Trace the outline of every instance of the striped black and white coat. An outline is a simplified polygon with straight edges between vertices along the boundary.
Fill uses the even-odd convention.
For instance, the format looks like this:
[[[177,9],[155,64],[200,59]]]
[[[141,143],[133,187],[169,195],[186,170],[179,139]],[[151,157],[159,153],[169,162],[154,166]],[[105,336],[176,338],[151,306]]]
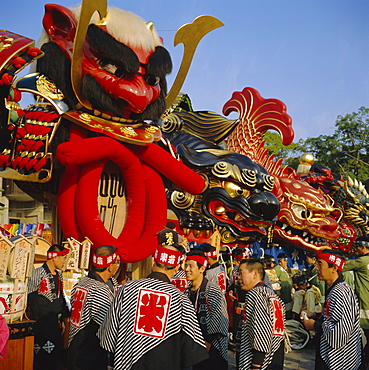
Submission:
[[[84,277],[73,287],[71,295],[71,305],[72,307],[70,321],[69,345],[76,334],[82,330],[92,321],[93,321],[100,326],[102,323],[114,299],[114,294],[118,288],[118,282],[113,278],[111,278],[114,288],[114,292],[103,280],[98,280],[92,276],[90,271],[89,276]]]
[[[217,262],[209,268],[206,271],[205,275],[208,281],[214,284],[219,286],[219,287],[224,293],[226,290],[227,284],[226,277],[225,268]]]
[[[197,321],[193,307],[189,299],[168,281],[164,281],[152,277],[157,273],[153,273],[147,278],[127,282],[120,288],[106,317],[97,334],[100,339],[100,344],[105,350],[114,353],[114,370],[132,369],[133,365],[149,352],[164,342],[182,331],[192,340],[192,350],[196,345],[206,352],[204,339]],[[161,363],[156,365],[166,369],[166,356],[172,355],[164,352],[161,356]],[[187,348],[177,348],[179,357],[186,357]],[[200,358],[199,362],[204,358]]]
[[[358,369],[361,363],[361,336],[359,320],[359,307],[357,299],[354,293],[348,284],[344,281],[342,277],[339,277],[329,290],[326,298],[321,325],[320,350],[320,356],[330,370],[354,370]]]
[[[195,300],[195,309],[204,338],[214,346],[225,360],[228,362],[228,337],[229,321],[225,296],[223,292],[217,285],[209,282],[205,276],[198,291],[198,299]],[[190,286],[185,291],[185,295],[190,295]],[[213,339],[209,341],[208,337]]]
[[[246,370],[250,369],[253,359],[253,351],[261,352],[265,354],[264,360],[261,369],[265,369],[272,363],[274,354],[278,349],[284,340],[285,333],[284,328],[285,315],[283,303],[270,288],[262,282],[247,292],[245,300],[245,306],[242,319],[242,329],[240,349],[240,355],[239,370]]]
[[[172,285],[176,286],[181,292],[184,292],[188,285],[188,282],[186,276],[185,271],[181,268],[173,277],[170,281]]]
[[[36,291],[47,299],[52,302],[59,298],[58,293],[56,289],[53,276],[45,263],[42,267],[37,268],[33,271],[31,276],[28,281],[28,294],[32,293]],[[63,287],[63,277],[61,273],[57,269],[56,271],[59,277],[59,281],[61,285],[59,288],[60,294],[62,294],[65,299]]]

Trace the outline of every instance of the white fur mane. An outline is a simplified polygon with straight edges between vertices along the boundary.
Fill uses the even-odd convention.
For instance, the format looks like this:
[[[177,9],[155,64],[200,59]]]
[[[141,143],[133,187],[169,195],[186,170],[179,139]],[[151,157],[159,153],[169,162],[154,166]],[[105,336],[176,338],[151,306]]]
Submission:
[[[108,14],[104,21],[108,32],[111,35],[117,40],[133,48],[140,47],[145,51],[153,51],[156,46],[163,45],[155,29],[149,30],[145,22],[142,18],[131,12],[114,7],[108,7]],[[49,41],[46,31],[43,31],[37,43],[38,47],[40,47],[45,43]],[[70,8],[78,20],[81,8],[81,4],[79,6]],[[97,24],[99,20],[97,12],[96,12],[89,23]]]

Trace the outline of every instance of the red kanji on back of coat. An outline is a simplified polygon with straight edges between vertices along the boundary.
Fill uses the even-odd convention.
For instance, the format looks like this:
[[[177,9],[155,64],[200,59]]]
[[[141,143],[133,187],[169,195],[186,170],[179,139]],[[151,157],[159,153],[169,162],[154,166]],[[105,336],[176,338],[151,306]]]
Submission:
[[[164,337],[170,305],[171,297],[168,293],[146,289],[140,289],[137,303],[135,324],[134,331],[137,334],[151,336],[160,338]]]
[[[171,280],[171,284],[172,284],[178,289],[182,292],[185,290],[188,284],[187,279],[182,277],[173,277]]]
[[[281,303],[277,297],[270,297],[271,305],[272,303],[273,317],[273,335],[282,336],[284,336],[284,323],[283,312],[283,308]]]
[[[226,290],[226,281],[224,272],[222,272],[217,275],[218,282],[218,286],[219,286],[221,290],[225,292]]]
[[[82,314],[85,301],[87,296],[88,290],[80,287],[78,287],[75,292],[74,297],[73,303],[70,320],[70,324],[78,328],[80,327],[80,322]]]

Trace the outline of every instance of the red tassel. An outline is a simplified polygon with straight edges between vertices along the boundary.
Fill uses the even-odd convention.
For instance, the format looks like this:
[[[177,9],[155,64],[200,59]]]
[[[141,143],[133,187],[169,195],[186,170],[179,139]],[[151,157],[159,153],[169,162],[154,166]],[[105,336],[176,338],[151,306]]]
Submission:
[[[11,85],[12,81],[14,76],[7,73],[4,73],[2,77],[1,76],[0,85]]]
[[[37,164],[35,164],[34,169],[37,172],[38,171],[46,164],[47,160],[44,158],[43,158],[39,160]]]
[[[35,57],[41,54],[42,52],[41,50],[35,47],[31,47],[33,48],[29,48],[27,52],[30,55],[34,57]]]
[[[12,60],[12,63],[14,67],[19,69],[20,68],[24,65],[26,64],[26,60],[24,60],[24,59],[20,57],[17,57]]]

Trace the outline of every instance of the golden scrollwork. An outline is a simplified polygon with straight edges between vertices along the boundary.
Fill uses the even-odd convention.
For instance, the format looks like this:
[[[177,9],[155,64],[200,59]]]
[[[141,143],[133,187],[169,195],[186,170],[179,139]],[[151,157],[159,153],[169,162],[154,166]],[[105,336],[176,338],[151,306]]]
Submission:
[[[215,176],[223,178],[226,178],[232,175],[233,172],[232,165],[226,162],[222,161],[220,161],[215,164],[211,171]]]
[[[236,241],[236,239],[232,234],[232,233],[224,228],[225,229],[220,230],[221,238],[222,243],[225,244],[231,243]]]
[[[157,132],[158,131],[158,127],[150,125],[146,125],[148,126],[145,126],[145,131],[148,133],[153,134]]]
[[[182,123],[183,123],[180,117],[174,113],[170,113],[172,114],[169,114],[162,119],[162,131],[166,133],[170,133],[175,131],[179,131],[182,127]]]
[[[86,113],[83,113],[79,115],[79,117],[82,121],[87,122],[91,122],[91,120],[92,120],[90,115]]]
[[[184,192],[174,191],[171,196],[171,200],[174,206],[180,209],[186,209],[190,207],[194,202],[195,198],[195,196],[186,192]]]
[[[120,127],[119,130],[124,134],[131,137],[136,136],[137,136],[137,134],[133,128],[129,126],[125,126],[127,127]]]
[[[53,82],[43,75],[41,75],[37,77],[36,82],[36,87],[39,92],[44,96],[50,99],[60,100],[64,99],[64,95],[60,89],[58,89],[54,82]]]
[[[251,187],[255,187],[256,185],[256,172],[252,170],[246,169],[242,169],[242,177],[243,181],[247,186]]]
[[[262,174],[262,176],[264,180],[264,189],[267,191],[272,191],[274,187],[274,177],[266,174]]]

